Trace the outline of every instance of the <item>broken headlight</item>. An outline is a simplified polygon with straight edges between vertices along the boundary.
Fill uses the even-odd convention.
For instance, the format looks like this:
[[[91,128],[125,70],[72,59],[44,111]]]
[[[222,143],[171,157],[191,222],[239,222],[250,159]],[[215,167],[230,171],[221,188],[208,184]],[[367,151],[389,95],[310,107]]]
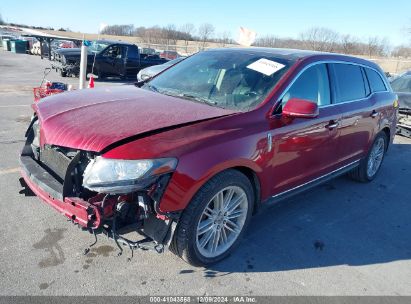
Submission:
[[[130,160],[110,159],[99,156],[89,162],[84,172],[83,186],[89,190],[102,193],[123,194],[143,189],[153,183],[159,175],[171,172],[177,167],[177,159],[173,158],[148,159],[142,160]]]

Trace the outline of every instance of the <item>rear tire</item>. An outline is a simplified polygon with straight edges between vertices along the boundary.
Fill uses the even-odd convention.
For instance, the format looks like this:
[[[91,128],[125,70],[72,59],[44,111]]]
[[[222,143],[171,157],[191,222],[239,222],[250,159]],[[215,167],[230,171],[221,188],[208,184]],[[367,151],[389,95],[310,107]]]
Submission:
[[[238,245],[251,218],[254,202],[254,195],[253,188],[249,180],[245,175],[238,171],[230,169],[223,172],[210,179],[197,193],[184,211],[177,226],[170,248],[171,251],[193,266],[207,266],[220,261],[228,256]]]
[[[367,156],[361,160],[359,166],[351,171],[348,176],[357,181],[366,183],[372,181],[377,175],[382,164],[387,148],[388,143],[388,139],[384,131],[377,134],[371,147],[367,154]]]

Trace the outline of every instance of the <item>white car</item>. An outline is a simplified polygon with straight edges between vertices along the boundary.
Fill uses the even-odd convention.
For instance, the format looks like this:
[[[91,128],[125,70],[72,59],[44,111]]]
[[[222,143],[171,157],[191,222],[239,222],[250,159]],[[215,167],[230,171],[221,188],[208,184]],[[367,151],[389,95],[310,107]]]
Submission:
[[[156,65],[145,68],[139,71],[137,75],[137,81],[144,81],[153,77],[166,69],[171,66],[176,64],[182,60],[186,58],[187,57],[179,57],[177,58],[169,61],[165,63],[160,65]]]

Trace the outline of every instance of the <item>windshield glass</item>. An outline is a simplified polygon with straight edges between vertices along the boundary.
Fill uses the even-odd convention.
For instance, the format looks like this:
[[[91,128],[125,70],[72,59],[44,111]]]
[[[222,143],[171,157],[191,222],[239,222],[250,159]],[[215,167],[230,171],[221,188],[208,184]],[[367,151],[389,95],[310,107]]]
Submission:
[[[405,75],[395,79],[391,82],[391,86],[394,92],[411,92],[411,75]]]
[[[251,50],[242,52],[225,50],[204,51],[190,57],[162,73],[142,87],[162,94],[170,95],[208,104],[213,106],[243,111],[250,110],[260,104],[292,64],[289,60],[277,58],[269,53],[255,52]]]
[[[89,48],[90,51],[94,53],[98,53],[100,52],[110,45],[109,43],[105,43],[100,41],[93,41],[90,47]]]

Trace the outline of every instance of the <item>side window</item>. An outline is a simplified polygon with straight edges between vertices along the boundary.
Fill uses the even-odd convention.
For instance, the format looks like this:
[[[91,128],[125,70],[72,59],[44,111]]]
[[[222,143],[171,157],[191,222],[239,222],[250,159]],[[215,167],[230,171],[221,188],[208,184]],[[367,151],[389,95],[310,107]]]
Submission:
[[[353,100],[364,98],[366,97],[366,89],[364,79],[361,71],[361,67],[353,64],[336,63],[331,65],[333,69],[334,73],[336,93],[336,102],[338,103]]]
[[[103,56],[115,58],[121,58],[121,50],[119,46],[114,45],[109,47],[104,51]]]
[[[128,58],[138,58],[138,51],[137,47],[132,46],[128,46],[126,47],[127,49],[127,53],[126,53]]]
[[[386,91],[386,87],[380,75],[375,71],[371,69],[367,68],[365,68],[366,73],[371,89],[372,92],[377,92]]]
[[[284,106],[286,102],[292,98],[296,98],[308,100],[315,102],[320,106],[327,105],[331,103],[330,96],[330,90],[328,74],[327,67],[325,64],[319,64],[311,67],[304,71],[296,80],[285,94],[282,100],[282,105]]]

